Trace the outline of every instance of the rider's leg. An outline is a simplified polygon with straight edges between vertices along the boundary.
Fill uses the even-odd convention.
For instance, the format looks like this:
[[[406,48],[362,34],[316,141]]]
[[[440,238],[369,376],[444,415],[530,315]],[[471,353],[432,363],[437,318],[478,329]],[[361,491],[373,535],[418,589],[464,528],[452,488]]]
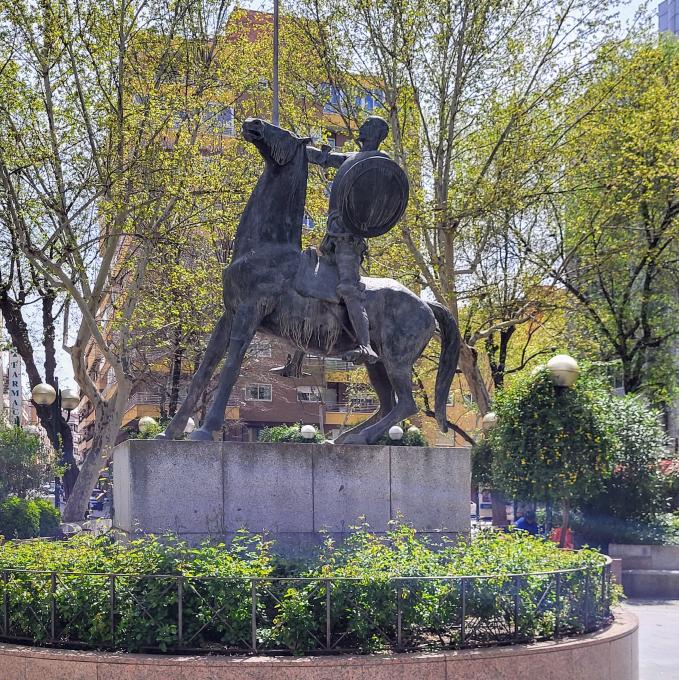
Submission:
[[[345,304],[357,341],[357,349],[346,354],[345,360],[375,363],[379,358],[370,345],[369,321],[365,306],[365,288],[360,282],[360,267],[361,255],[356,246],[347,239],[338,239],[335,248],[335,261],[338,269],[339,281],[337,292]]]

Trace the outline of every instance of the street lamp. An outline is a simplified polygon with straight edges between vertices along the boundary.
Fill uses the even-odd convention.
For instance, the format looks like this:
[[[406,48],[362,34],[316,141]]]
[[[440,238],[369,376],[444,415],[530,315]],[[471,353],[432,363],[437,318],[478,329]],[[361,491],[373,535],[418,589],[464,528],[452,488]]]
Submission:
[[[394,425],[389,429],[388,434],[389,438],[394,441],[399,441],[402,439],[404,432],[402,428],[398,425]]]
[[[483,417],[481,422],[482,430],[484,431],[488,431],[494,428],[497,424],[498,419],[496,413],[492,411],[488,411]]]
[[[573,386],[577,379],[579,374],[579,367],[575,359],[571,356],[562,354],[563,355],[557,355],[548,361],[546,367],[554,386],[568,388]]]
[[[317,432],[316,428],[312,425],[305,425],[301,427],[300,431],[303,438],[310,441],[315,437]]]
[[[37,406],[52,407],[50,422],[51,426],[48,430],[48,435],[53,447],[57,453],[60,465],[63,464],[63,454],[59,434],[59,424],[62,409],[67,412],[66,421],[68,423],[71,411],[77,407],[80,401],[80,397],[78,391],[72,388],[58,389],[58,379],[54,377],[54,386],[47,383],[40,383],[33,388],[31,395],[33,401]],[[54,504],[56,508],[60,509],[60,500],[59,477],[55,476]]]

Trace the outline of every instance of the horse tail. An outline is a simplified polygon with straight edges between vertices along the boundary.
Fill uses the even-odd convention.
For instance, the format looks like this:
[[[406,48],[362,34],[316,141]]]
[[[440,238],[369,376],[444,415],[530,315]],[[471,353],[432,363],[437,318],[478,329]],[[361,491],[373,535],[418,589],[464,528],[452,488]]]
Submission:
[[[456,320],[446,307],[437,302],[427,302],[432,311],[438,324],[441,338],[441,350],[435,386],[435,416],[441,432],[448,432],[446,408],[450,389],[457,367],[460,350],[460,336]]]

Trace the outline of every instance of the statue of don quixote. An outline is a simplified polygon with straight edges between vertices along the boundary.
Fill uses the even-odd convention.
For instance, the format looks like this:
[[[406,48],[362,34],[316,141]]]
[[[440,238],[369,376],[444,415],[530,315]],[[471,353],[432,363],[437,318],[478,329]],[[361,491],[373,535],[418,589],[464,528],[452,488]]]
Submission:
[[[439,326],[441,350],[435,388],[435,415],[441,431],[447,431],[446,403],[458,360],[460,341],[456,322],[447,309],[436,302],[426,302],[394,280],[360,277],[360,265],[367,248],[365,239],[385,233],[401,219],[408,201],[408,184],[404,171],[378,147],[389,131],[385,120],[371,116],[361,127],[358,139],[360,151],[350,155],[307,146],[310,140],[256,118],[243,122],[243,138],[257,148],[266,165],[249,199],[237,229],[232,260],[223,273],[224,312],[214,329],[202,362],[191,383],[186,399],[161,437],[178,438],[220,361],[226,354],[217,389],[204,423],[189,436],[194,440],[209,440],[224,425],[225,409],[247,349],[257,331],[287,340],[298,352],[282,373],[293,373],[307,350],[364,364],[381,406],[371,417],[340,436],[335,443],[372,444],[392,426],[418,412],[412,391],[412,368]],[[301,241],[309,162],[338,168],[331,190],[327,233],[318,252],[314,247],[302,252]]]

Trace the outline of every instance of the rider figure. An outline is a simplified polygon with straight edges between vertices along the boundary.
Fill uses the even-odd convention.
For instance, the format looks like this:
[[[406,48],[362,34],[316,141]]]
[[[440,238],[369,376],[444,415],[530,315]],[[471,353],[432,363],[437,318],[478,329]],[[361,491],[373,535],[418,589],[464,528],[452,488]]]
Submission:
[[[320,150],[313,147],[307,147],[309,161],[324,167],[338,167],[330,194],[327,231],[320,245],[321,252],[337,267],[339,278],[337,293],[345,305],[357,340],[357,347],[345,355],[344,360],[360,363],[374,363],[380,359],[370,345],[369,322],[365,306],[366,299],[365,285],[360,282],[360,268],[367,251],[367,242],[364,238],[355,234],[343,223],[339,201],[339,193],[336,189],[343,174],[357,162],[371,156],[388,156],[378,148],[387,136],[389,128],[387,122],[377,116],[370,116],[359,128],[358,144],[361,151],[350,153],[342,153],[326,149]]]

